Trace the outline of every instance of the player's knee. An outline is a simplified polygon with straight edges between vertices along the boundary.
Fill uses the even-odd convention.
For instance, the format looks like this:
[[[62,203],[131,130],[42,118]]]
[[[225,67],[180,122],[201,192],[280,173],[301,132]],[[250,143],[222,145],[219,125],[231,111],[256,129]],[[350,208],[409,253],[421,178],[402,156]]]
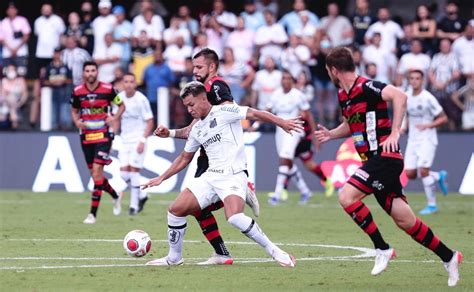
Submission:
[[[416,179],[417,177],[417,171],[415,170],[406,170],[407,177],[410,179]]]
[[[345,208],[351,205],[357,201],[348,193],[348,192],[343,189],[342,189],[339,195],[339,202],[342,207]]]
[[[429,169],[427,168],[420,168],[419,171],[419,173],[421,177],[425,177],[429,176]]]
[[[188,214],[185,214],[185,210],[181,207],[175,204],[173,204],[168,207],[168,212],[174,215],[175,216],[180,217],[184,217]]]

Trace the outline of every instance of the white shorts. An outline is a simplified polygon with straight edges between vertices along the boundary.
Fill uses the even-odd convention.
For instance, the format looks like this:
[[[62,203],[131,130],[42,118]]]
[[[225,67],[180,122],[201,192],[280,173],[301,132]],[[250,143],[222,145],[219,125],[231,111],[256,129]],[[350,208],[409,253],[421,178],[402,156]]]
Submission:
[[[472,112],[463,112],[462,117],[462,126],[464,130],[474,129],[474,112],[470,111]]]
[[[137,147],[139,142],[135,143],[122,143],[122,147],[119,151],[118,156],[120,163],[120,167],[131,166],[135,168],[142,168],[144,162],[146,150],[146,143],[144,149],[143,153],[138,153],[137,151]]]
[[[412,142],[408,141],[404,159],[405,169],[429,168],[432,166],[434,159],[437,146],[431,142],[427,141],[418,142]]]
[[[295,151],[303,135],[302,133],[294,133],[291,135],[279,128],[277,128],[275,135],[276,146],[278,155],[281,158],[292,160],[295,158]]]
[[[244,171],[231,175],[223,175],[206,172],[199,177],[192,180],[188,187],[197,199],[202,210],[203,209],[220,200],[223,202],[226,197],[230,195],[236,195],[240,197],[245,201],[247,189],[247,176]]]

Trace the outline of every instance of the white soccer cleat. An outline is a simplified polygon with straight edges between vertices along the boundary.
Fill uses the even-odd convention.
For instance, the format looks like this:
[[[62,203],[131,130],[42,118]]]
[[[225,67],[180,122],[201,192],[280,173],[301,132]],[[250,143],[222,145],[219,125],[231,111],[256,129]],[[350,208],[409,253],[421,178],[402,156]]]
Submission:
[[[233,263],[233,258],[230,256],[221,255],[214,253],[209,259],[203,262],[200,262],[196,264],[198,265],[232,265]]]
[[[392,248],[388,248],[390,249],[384,250],[376,249],[375,264],[371,272],[372,275],[377,275],[383,272],[387,267],[390,260],[396,257],[396,254],[394,249]]]
[[[83,223],[86,224],[95,224],[96,222],[96,217],[91,213],[90,212],[84,220]]]
[[[272,255],[273,259],[279,263],[282,267],[292,268],[296,266],[296,260],[294,256],[287,253],[282,250],[278,249],[274,249],[276,250],[273,250]]]
[[[457,251],[456,250],[452,258],[449,262],[445,263],[444,262],[444,266],[447,271],[449,275],[448,280],[448,286],[451,287],[455,287],[459,280],[459,267],[462,262],[463,256],[461,252]]]
[[[117,199],[114,199],[113,214],[116,216],[120,215],[121,211],[121,207],[122,195],[124,193],[121,193]]]
[[[252,210],[255,216],[257,217],[259,216],[260,208],[259,202],[255,192],[255,188],[253,184],[254,183],[248,182],[248,186],[246,194],[246,203]]]
[[[168,256],[161,258],[150,261],[146,263],[146,265],[153,266],[175,266],[182,265],[184,261],[182,258],[178,261],[177,262],[173,262],[168,259]]]

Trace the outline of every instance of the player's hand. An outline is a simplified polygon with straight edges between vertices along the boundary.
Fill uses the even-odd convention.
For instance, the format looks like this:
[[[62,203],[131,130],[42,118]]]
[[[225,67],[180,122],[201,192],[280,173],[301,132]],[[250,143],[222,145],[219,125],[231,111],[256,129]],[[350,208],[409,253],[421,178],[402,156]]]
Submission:
[[[426,130],[424,129],[429,129],[429,126],[425,124],[418,124],[420,125],[416,125],[416,128],[421,131]]]
[[[331,140],[331,136],[329,130],[320,124],[317,125],[317,129],[314,133],[315,136],[317,141],[320,143],[318,144],[322,144],[330,140]]]
[[[384,142],[380,143],[380,146],[382,146],[383,152],[394,152],[398,151],[398,142],[400,137],[400,133],[397,131],[392,131],[391,133]]]
[[[141,154],[142,153],[143,153],[145,146],[146,145],[142,142],[139,142],[137,146],[137,150],[136,148],[137,153]]]
[[[300,119],[302,118],[300,117],[296,117],[298,118],[295,118],[284,120],[280,127],[286,132],[290,134],[291,136],[293,131],[300,133],[302,133],[304,130],[304,126],[303,128],[304,121]]]
[[[166,126],[162,125],[158,125],[158,126],[153,133],[154,135],[162,138],[166,138],[169,137],[169,130]]]
[[[158,186],[162,183],[163,180],[161,175],[150,180],[146,183],[141,185],[141,189],[144,190],[151,187]]]
[[[106,124],[110,126],[112,126],[116,120],[117,119],[112,116],[107,116],[106,120]]]
[[[81,130],[86,128],[86,126],[85,122],[81,121],[83,120],[78,120],[80,121],[75,122],[76,127],[79,129],[81,129]]]

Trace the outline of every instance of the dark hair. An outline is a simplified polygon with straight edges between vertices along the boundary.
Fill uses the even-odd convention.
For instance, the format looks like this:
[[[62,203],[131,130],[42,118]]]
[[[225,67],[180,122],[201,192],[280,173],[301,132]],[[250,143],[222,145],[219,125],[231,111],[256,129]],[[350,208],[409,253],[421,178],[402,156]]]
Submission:
[[[333,49],[332,49],[326,57],[326,65],[329,67],[333,67],[342,72],[354,72],[355,70],[355,66],[351,51],[346,47],[337,47]]]
[[[423,6],[427,9],[428,13],[427,19],[432,19],[431,14],[430,7],[427,7],[429,6],[425,4],[421,4],[417,6],[415,14],[415,21],[417,22],[421,21],[421,19],[418,14],[418,9]]]
[[[95,66],[97,70],[98,66],[97,63],[93,61],[87,61],[83,63],[83,72],[87,66]]]
[[[196,81],[192,81],[188,83],[187,83],[181,91],[180,93],[180,97],[181,99],[185,99],[187,96],[191,95],[194,97],[195,97],[202,93],[206,93],[205,85],[200,82]]]
[[[285,69],[281,70],[282,76],[284,75],[282,74],[288,74],[291,78],[293,82],[297,82],[296,81],[295,77],[291,74],[289,70]]]
[[[194,55],[193,60],[197,58],[202,56],[207,60],[215,64],[217,69],[219,65],[219,58],[217,54],[214,50],[207,48],[205,48],[203,49]]]
[[[411,70],[407,73],[409,74],[414,73],[419,73],[423,79],[424,77],[424,72],[422,70],[418,69],[415,69]]]
[[[126,76],[130,76],[134,78],[135,80],[136,78],[135,74],[130,72],[126,72],[126,74],[125,72],[122,78],[124,78]]]

